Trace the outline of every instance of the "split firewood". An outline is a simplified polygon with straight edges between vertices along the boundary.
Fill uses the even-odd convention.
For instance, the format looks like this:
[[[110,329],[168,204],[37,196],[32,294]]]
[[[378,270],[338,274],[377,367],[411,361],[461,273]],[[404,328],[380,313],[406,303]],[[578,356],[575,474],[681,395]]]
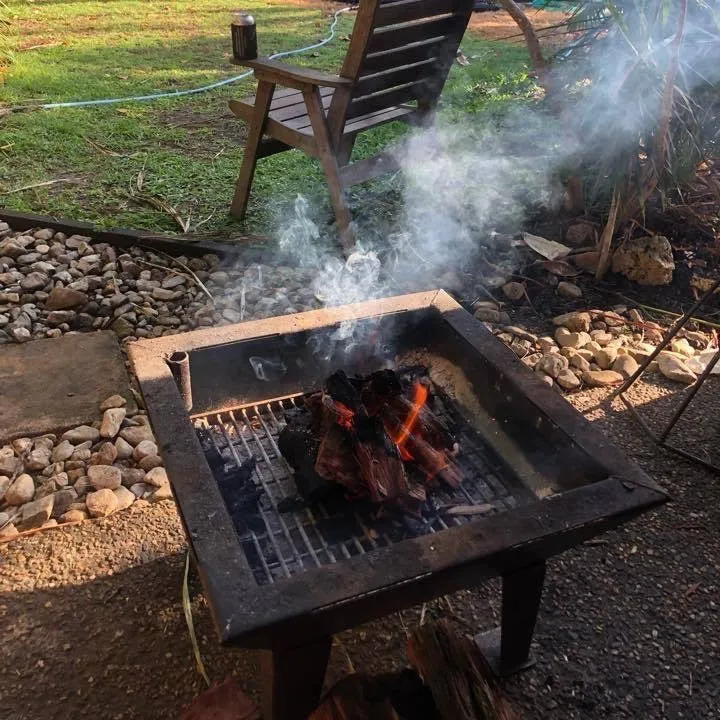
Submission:
[[[408,659],[430,689],[439,713],[444,720],[520,720],[499,689],[491,670],[481,652],[473,642],[453,631],[447,621],[419,625],[411,634],[408,641]]]

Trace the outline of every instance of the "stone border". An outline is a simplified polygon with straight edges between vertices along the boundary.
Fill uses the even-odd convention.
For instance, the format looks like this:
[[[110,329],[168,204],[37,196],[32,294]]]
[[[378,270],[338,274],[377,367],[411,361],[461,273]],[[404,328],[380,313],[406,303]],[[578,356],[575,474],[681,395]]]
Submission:
[[[248,242],[241,245],[220,243],[204,240],[187,239],[140,230],[120,228],[108,230],[104,230],[91,223],[21,212],[0,208],[0,221],[7,222],[15,231],[24,231],[36,228],[50,228],[57,232],[62,232],[69,235],[79,235],[90,236],[94,242],[105,242],[123,248],[141,245],[175,255],[183,255],[198,257],[210,253],[229,259],[242,255],[243,259],[249,262],[261,262],[266,253],[251,246],[255,243],[264,244],[270,242],[266,236],[244,236],[243,240]]]

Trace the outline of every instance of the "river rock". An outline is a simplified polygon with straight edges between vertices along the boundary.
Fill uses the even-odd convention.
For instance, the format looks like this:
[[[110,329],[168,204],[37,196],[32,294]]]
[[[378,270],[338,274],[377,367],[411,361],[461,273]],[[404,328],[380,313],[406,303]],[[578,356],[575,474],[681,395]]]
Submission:
[[[110,408],[104,411],[103,417],[99,433],[101,437],[110,438],[114,438],[120,430],[122,422],[125,418],[126,414],[126,409],[122,407],[120,408]]]
[[[118,509],[118,500],[112,489],[104,488],[88,494],[85,501],[89,515],[95,518],[108,516]]]
[[[64,514],[77,499],[77,492],[72,488],[64,488],[54,494],[54,500],[52,514],[52,518],[59,519]]]
[[[50,519],[53,511],[54,498],[52,494],[22,505],[22,514],[20,520],[16,522],[16,526],[21,532],[41,526]]]
[[[553,322],[555,326],[563,326],[574,332],[587,332],[590,330],[591,320],[590,314],[586,312],[573,312],[554,317]]]
[[[131,487],[135,484],[142,482],[145,476],[145,471],[139,468],[121,468],[121,481],[124,486]]]
[[[606,347],[597,351],[594,356],[595,361],[601,370],[607,370],[611,368],[617,357],[617,349],[613,347]]]
[[[618,384],[623,381],[623,376],[612,370],[589,370],[582,373],[582,379],[584,383],[592,387],[603,387]]]
[[[45,310],[64,310],[73,309],[85,305],[88,301],[88,296],[83,292],[67,287],[59,287],[55,286],[51,291],[45,303]]]
[[[612,365],[612,370],[619,373],[625,379],[629,378],[636,372],[639,367],[639,365],[633,357],[629,354],[618,355],[618,356]]]
[[[26,470],[33,471],[40,471],[50,464],[51,458],[51,453],[43,448],[33,450],[29,453],[24,460],[24,466]]]
[[[117,437],[115,441],[115,446],[117,459],[122,460],[129,459],[132,455],[133,451],[133,447],[125,440],[121,437]]]
[[[512,301],[518,301],[525,297],[525,287],[522,283],[511,281],[502,286],[502,290],[505,297]]]
[[[543,354],[546,354],[557,351],[558,348],[557,344],[553,338],[546,336],[538,338],[537,345],[540,350]]]
[[[127,488],[122,485],[113,491],[117,500],[117,510],[123,510],[131,506],[137,497]]]
[[[695,382],[697,378],[696,374],[680,359],[676,356],[666,352],[661,352],[657,359],[659,371],[666,377],[671,380],[689,385]]]
[[[82,510],[78,509],[70,509],[58,517],[59,523],[64,523],[79,522],[85,520],[88,516],[86,512]]]
[[[63,462],[71,457],[75,449],[75,446],[67,440],[62,440],[58,445],[53,448],[52,453],[52,460],[55,462]]]
[[[33,440],[30,438],[19,438],[12,441],[12,446],[16,454],[19,456],[30,451],[33,446]]]
[[[17,471],[20,467],[20,460],[16,458],[12,449],[8,447],[0,450],[0,475],[10,477],[14,476]]]
[[[154,442],[154,437],[151,428],[147,425],[140,425],[123,428],[120,432],[120,437],[134,447],[143,441],[147,441]]]
[[[88,441],[94,443],[99,439],[99,431],[91,426],[85,425],[81,425],[66,432],[61,436],[61,440],[67,440],[75,445]]]
[[[149,471],[154,468],[162,466],[163,464],[162,458],[158,455],[147,455],[141,459],[138,463],[139,467],[145,471]]]
[[[158,449],[156,444],[149,440],[143,440],[136,445],[133,451],[133,458],[138,462],[147,456],[158,456]]]
[[[89,481],[92,486],[99,489],[106,488],[113,490],[117,488],[121,485],[121,469],[116,467],[105,465],[94,465],[87,468],[87,476]]]
[[[689,358],[693,357],[695,354],[695,350],[690,344],[687,338],[674,338],[670,344],[670,350]]]
[[[121,408],[126,406],[127,401],[122,395],[116,394],[109,397],[101,403],[100,410],[103,411],[113,408]]]
[[[34,497],[35,491],[34,481],[30,475],[23,473],[18,476],[5,492],[4,501],[10,505],[22,505],[31,501]]]
[[[666,237],[657,235],[641,237],[628,240],[620,245],[612,256],[612,270],[641,285],[668,285],[672,280],[675,267],[671,245]]]
[[[580,380],[577,377],[569,368],[560,372],[556,379],[557,384],[565,390],[573,390],[578,388],[581,384]]]
[[[168,500],[173,498],[172,492],[169,484],[158,488],[158,489],[149,496],[148,500],[152,503],[158,502],[164,500]]]
[[[561,372],[569,367],[568,359],[558,353],[550,353],[540,358],[535,367],[535,371],[544,373],[554,379],[558,377]]]
[[[110,442],[104,442],[96,452],[91,455],[88,461],[90,465],[112,465],[117,458],[117,451],[114,445]]]
[[[562,281],[558,283],[556,290],[557,294],[570,299],[578,299],[582,297],[582,289],[574,283],[566,281]]]
[[[155,467],[145,474],[143,482],[156,487],[161,487],[164,485],[168,484],[169,480],[165,469],[161,467]]]
[[[47,275],[41,272],[29,272],[20,282],[20,286],[23,291],[27,293],[33,293],[44,288],[47,283],[48,283],[49,279]]]

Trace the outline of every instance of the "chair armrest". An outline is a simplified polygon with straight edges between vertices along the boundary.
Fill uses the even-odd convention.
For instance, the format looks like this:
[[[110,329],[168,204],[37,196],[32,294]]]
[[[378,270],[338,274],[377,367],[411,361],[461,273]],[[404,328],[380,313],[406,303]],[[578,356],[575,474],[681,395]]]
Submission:
[[[253,60],[244,61],[242,64],[253,69],[258,79],[301,90],[317,87],[330,87],[337,88],[352,85],[351,80],[335,75],[308,68],[295,66],[267,58],[258,58]]]

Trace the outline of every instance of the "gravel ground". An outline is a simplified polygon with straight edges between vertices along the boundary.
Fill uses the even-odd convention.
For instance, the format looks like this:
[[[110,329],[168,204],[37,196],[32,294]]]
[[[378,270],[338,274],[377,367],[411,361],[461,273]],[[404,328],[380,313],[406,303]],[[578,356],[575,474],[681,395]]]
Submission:
[[[609,392],[600,388],[571,396],[571,401],[624,447],[628,454],[672,494],[674,501],[624,528],[551,561],[536,635],[538,664],[531,670],[504,684],[524,718],[579,718],[611,720],[628,718],[720,718],[720,626],[717,621],[720,590],[719,572],[720,486],[713,475],[657,450],[640,433],[622,406],[593,409]],[[173,504],[150,505],[139,500],[130,510],[114,516],[21,538],[0,550],[0,633],[5,671],[0,682],[2,718],[177,718],[181,710],[204,686],[196,671],[182,610],[181,595],[185,542]],[[345,633],[336,641],[329,681],[350,668],[373,672],[404,664],[404,627],[419,621],[419,607]],[[205,664],[214,681],[236,672],[243,687],[255,694],[258,688],[254,654],[218,647],[202,594],[195,588],[193,608]],[[477,590],[459,593],[428,608],[431,615],[452,615],[468,630],[493,626],[500,606],[496,582]],[[662,413],[666,388],[641,383],[634,396],[651,418],[656,404]],[[697,429],[704,439],[708,429]]]

